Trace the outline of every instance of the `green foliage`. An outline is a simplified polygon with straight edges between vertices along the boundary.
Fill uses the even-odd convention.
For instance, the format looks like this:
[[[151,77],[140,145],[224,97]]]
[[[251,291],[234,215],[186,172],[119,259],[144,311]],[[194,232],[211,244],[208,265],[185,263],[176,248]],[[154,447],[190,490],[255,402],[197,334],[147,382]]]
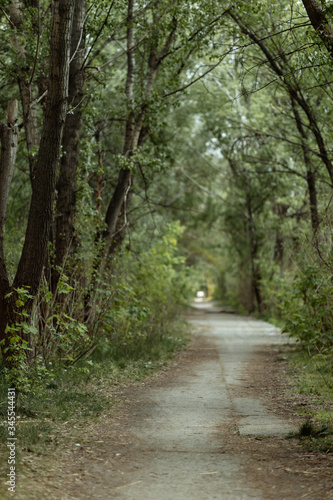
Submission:
[[[42,394],[52,375],[52,371],[47,366],[48,359],[53,356],[71,361],[91,344],[91,340],[88,335],[86,326],[66,312],[66,302],[55,300],[61,296],[71,294],[73,289],[67,282],[67,277],[63,275],[58,284],[56,297],[49,291],[40,290],[42,294],[36,301],[27,288],[18,288],[6,296],[7,300],[14,297],[16,309],[15,314],[16,321],[6,326],[6,338],[1,342],[4,346],[3,351],[6,356],[8,366],[4,369],[8,386],[19,388],[19,392],[23,397],[29,394]],[[32,313],[28,315],[27,308],[28,302],[34,301]]]
[[[285,330],[293,336],[297,337],[308,350],[318,358],[320,356],[331,358],[333,353],[333,332],[332,328],[333,322],[332,308],[333,304],[333,285],[331,271],[324,266],[321,266],[317,263],[309,266],[302,270],[295,278],[293,284],[293,294],[285,304],[284,314],[287,319],[286,321]]]
[[[81,295],[77,296],[73,295],[74,289],[68,282],[68,277],[62,274],[57,286],[56,294],[54,294],[46,289],[42,292],[40,299],[36,303],[32,315],[37,322],[43,316],[43,322],[39,334],[39,340],[35,345],[35,350],[42,353],[46,361],[51,357],[55,357],[63,360],[72,361],[91,345],[91,340],[88,334],[88,327],[81,322],[79,311],[74,312],[74,307],[79,307]]]
[[[5,355],[10,368],[5,369],[7,382],[9,387],[19,387],[23,394],[32,389],[33,382],[27,374],[27,360],[29,353],[32,349],[29,345],[28,338],[32,335],[36,335],[37,331],[35,327],[29,323],[29,315],[26,309],[27,302],[32,300],[33,298],[28,289],[22,288],[18,288],[4,297],[8,300],[14,298],[15,307],[13,312],[17,320],[11,324],[7,324],[5,333],[6,338],[2,340],[2,350]],[[38,363],[36,363],[35,371],[40,372]]]

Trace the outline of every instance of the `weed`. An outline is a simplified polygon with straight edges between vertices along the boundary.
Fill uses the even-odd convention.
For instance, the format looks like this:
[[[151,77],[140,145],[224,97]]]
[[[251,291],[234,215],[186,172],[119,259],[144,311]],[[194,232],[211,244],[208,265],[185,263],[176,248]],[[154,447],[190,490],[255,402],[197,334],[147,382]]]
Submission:
[[[313,422],[311,420],[307,420],[300,428],[298,433],[294,436],[299,438],[303,446],[314,451],[329,452],[333,452],[333,427],[325,424],[317,425]]]

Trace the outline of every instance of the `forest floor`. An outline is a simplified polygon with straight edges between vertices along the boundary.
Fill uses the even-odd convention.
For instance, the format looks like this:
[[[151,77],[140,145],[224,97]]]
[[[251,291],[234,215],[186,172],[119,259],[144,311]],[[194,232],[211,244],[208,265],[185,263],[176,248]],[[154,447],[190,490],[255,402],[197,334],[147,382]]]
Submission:
[[[33,457],[26,461],[18,480],[17,490],[14,496],[18,500],[40,499],[57,500],[81,499],[190,500],[220,499],[227,500],[258,499],[276,500],[309,499],[333,499],[332,455],[309,451],[302,447],[297,439],[284,439],[290,431],[296,431],[302,422],[297,410],[301,406],[307,404],[306,397],[291,391],[284,373],[287,369],[284,354],[290,347],[288,339],[281,336],[273,326],[258,320],[204,309],[195,311],[189,319],[198,329],[189,348],[178,355],[173,365],[150,377],[143,383],[109,388],[109,393],[119,401],[111,415],[106,412],[88,426],[72,429],[72,442],[51,456]]]

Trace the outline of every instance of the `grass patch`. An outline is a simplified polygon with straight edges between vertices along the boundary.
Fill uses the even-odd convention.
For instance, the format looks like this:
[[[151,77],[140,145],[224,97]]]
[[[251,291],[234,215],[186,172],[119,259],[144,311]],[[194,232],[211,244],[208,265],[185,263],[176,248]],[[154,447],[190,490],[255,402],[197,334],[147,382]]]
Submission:
[[[291,369],[289,374],[291,375],[293,384],[297,392],[305,396],[305,404],[299,408],[299,414],[306,417],[305,423],[300,427],[299,432],[294,435],[299,438],[304,446],[315,451],[329,452],[333,452],[333,374],[332,361],[321,357],[311,357],[301,349],[288,354]]]

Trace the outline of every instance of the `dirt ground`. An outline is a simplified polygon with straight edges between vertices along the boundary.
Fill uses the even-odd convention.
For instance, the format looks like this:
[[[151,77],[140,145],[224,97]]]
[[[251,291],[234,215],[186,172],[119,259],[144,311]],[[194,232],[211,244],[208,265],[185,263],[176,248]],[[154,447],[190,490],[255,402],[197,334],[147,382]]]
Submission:
[[[286,365],[282,358],[285,347],[277,337],[267,337],[263,322],[246,322],[230,315],[206,314],[202,312],[191,319],[200,329],[189,348],[178,355],[174,364],[142,383],[108,389],[120,401],[112,415],[106,413],[86,428],[72,428],[72,442],[48,457],[34,457],[26,460],[24,471],[20,474],[15,498],[27,500],[34,498],[60,500],[102,498],[171,500],[176,499],[200,500],[216,498],[225,500],[258,499],[276,500],[307,499],[333,499],[332,455],[309,452],[302,448],[296,439],[284,439],[288,426],[296,430],[302,422],[297,413],[298,407],[307,404],[306,398],[291,392],[285,375]],[[220,321],[222,317],[227,320],[223,327],[232,332],[229,340],[222,339],[224,332]],[[261,336],[253,340],[254,332],[262,328]],[[244,329],[248,328],[248,341],[241,336]],[[252,426],[262,421],[262,431]],[[274,426],[266,425],[268,415]]]

